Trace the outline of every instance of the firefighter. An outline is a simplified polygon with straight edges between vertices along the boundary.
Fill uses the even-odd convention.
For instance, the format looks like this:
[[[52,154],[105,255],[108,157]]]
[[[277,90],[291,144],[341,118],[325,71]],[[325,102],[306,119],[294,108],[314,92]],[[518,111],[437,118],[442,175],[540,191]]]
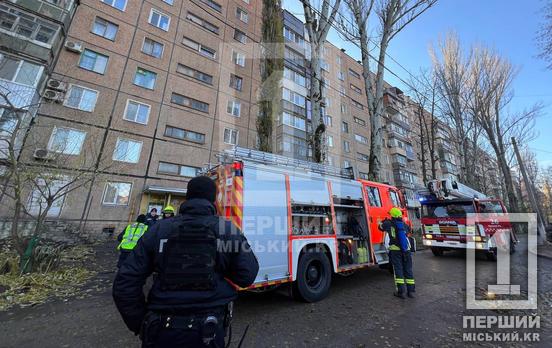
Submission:
[[[175,216],[175,210],[173,206],[169,205],[168,205],[163,209],[162,213],[162,217],[163,219],[167,219],[171,218]]]
[[[216,185],[209,177],[196,177],[189,182],[185,201],[180,208],[178,217],[158,221],[139,242],[117,274],[113,286],[114,301],[127,327],[142,338],[142,347],[224,347],[224,339],[231,317],[231,303],[238,295],[230,281],[240,287],[246,287],[252,284],[258,272],[258,263],[244,235],[228,221],[216,215],[215,203]],[[156,273],[146,302],[142,288],[146,280],[152,273]]]
[[[126,227],[124,231],[120,233],[117,239],[120,242],[117,248],[120,252],[119,259],[116,267],[120,267],[124,261],[137,244],[137,242],[147,230],[149,228],[146,224],[146,217],[144,214],[140,214],[137,218],[135,223],[130,224]]]
[[[412,268],[411,246],[408,237],[411,228],[402,220],[402,212],[398,207],[393,207],[389,212],[391,219],[385,219],[381,224],[379,228],[386,233],[385,238],[385,244],[389,252],[389,259],[393,268],[395,280],[396,288],[394,295],[402,299],[405,299],[405,288],[407,297],[414,298],[415,288],[415,283]]]

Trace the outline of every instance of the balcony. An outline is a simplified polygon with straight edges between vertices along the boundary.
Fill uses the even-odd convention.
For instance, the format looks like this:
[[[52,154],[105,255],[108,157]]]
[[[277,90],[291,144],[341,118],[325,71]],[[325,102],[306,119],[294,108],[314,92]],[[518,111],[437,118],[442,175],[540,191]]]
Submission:
[[[304,117],[306,116],[306,109],[290,102],[286,100],[282,100],[282,109],[286,110],[301,116]]]
[[[408,149],[407,147],[406,152],[406,156],[408,160],[413,161],[417,160],[417,157],[413,149]]]
[[[25,110],[29,109],[33,107],[37,107],[39,102],[40,97],[36,89],[36,88],[13,82],[2,79],[0,79],[0,95],[3,97],[0,97],[0,105],[11,105],[16,108]],[[8,98],[9,103],[4,102],[3,98]]]
[[[53,20],[62,24],[66,32],[72,19],[73,15],[78,4],[78,1],[70,0],[61,0],[57,1],[57,4],[41,0],[8,0],[11,2],[31,11]]]
[[[396,123],[400,126],[408,131],[409,131],[412,129],[411,125],[403,120],[404,116],[401,112],[398,112],[391,114],[391,120]]]

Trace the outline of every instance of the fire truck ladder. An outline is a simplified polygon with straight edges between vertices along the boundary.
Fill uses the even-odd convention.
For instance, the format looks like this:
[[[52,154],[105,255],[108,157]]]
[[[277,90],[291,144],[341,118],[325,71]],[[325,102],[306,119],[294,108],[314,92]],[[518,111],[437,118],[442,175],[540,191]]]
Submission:
[[[284,166],[296,169],[303,169],[303,170],[320,174],[348,179],[354,179],[354,172],[352,168],[345,168],[343,169],[331,166],[288,157],[240,147],[236,147],[226,150],[223,152],[216,155],[222,163],[231,163],[236,160],[245,160],[268,165]]]

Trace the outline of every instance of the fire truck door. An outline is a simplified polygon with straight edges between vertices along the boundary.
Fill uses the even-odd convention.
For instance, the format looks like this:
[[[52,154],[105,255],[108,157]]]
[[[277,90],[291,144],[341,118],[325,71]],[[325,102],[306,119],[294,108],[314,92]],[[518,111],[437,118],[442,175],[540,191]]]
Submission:
[[[383,203],[383,195],[388,193],[382,191],[381,189],[375,186],[364,185],[368,199],[369,211],[368,211],[370,227],[371,241],[372,244],[378,244],[383,243],[383,233],[379,230],[378,226],[381,221],[386,218],[387,214],[385,207]]]

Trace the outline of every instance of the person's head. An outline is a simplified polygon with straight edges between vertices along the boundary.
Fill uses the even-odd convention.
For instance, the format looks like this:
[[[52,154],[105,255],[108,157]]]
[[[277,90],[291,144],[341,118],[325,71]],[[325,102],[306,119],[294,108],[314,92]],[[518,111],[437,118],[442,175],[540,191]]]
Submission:
[[[163,218],[167,218],[174,217],[175,213],[174,207],[170,206],[172,205],[168,205],[162,210]]]
[[[196,199],[205,199],[214,204],[216,197],[216,187],[215,182],[211,179],[205,176],[200,176],[194,178],[188,182],[186,197],[187,200]]]
[[[402,212],[399,208],[395,207],[394,207],[390,209],[389,214],[392,218],[394,218],[398,219],[402,218]]]
[[[155,216],[157,215],[157,210],[156,208],[152,208],[150,211],[150,215]]]
[[[138,216],[136,220],[136,222],[141,223],[146,223],[146,215],[142,214],[138,215]]]

